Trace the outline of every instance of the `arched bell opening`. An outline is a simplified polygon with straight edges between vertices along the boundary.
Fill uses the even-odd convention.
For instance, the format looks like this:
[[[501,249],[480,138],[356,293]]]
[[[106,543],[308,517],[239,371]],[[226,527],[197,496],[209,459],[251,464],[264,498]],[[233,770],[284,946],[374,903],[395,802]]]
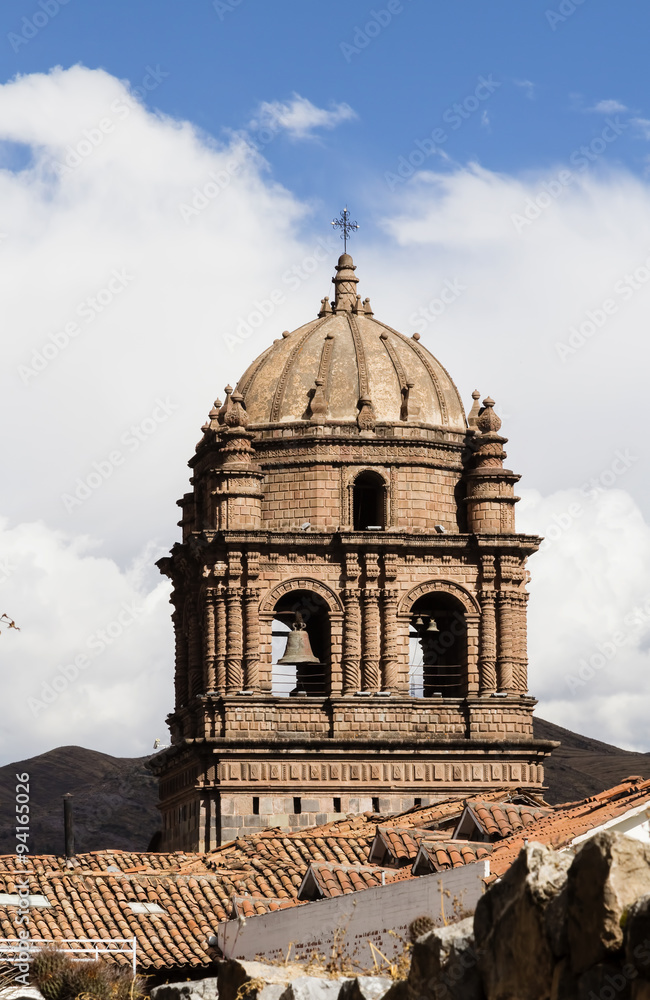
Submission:
[[[385,529],[387,520],[387,500],[386,483],[381,475],[373,471],[363,471],[355,478],[352,488],[352,513],[354,530]]]
[[[279,697],[326,697],[329,690],[331,643],[331,632],[328,606],[322,597],[310,591],[297,590],[284,595],[275,606],[272,627],[272,693]]]
[[[410,693],[412,697],[426,697],[439,696],[453,698],[464,697],[467,693],[467,626],[464,607],[453,595],[436,592],[421,596],[411,608],[409,633]]]

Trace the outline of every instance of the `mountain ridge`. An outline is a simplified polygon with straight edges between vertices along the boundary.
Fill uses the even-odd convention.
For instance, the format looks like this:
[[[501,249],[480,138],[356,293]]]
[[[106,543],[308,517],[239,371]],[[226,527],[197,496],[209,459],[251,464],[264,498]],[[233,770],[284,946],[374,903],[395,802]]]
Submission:
[[[0,854],[14,853],[16,846],[15,802],[17,774],[28,773],[30,777],[30,854],[62,854],[64,849],[62,796],[69,792],[73,797],[75,848],[78,853],[110,849],[141,852],[147,850],[160,826],[156,780],[147,766],[148,756],[137,758],[117,758],[101,752],[68,745],[0,768]],[[573,732],[542,719],[534,718],[534,738],[561,742],[545,764],[546,799],[553,804],[579,800],[598,793],[632,775],[650,777],[650,754],[624,750]]]

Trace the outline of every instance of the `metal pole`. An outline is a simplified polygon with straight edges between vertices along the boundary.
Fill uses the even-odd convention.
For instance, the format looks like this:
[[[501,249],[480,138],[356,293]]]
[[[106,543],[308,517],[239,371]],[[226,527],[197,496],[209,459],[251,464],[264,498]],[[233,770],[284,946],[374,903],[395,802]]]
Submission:
[[[74,828],[72,806],[72,795],[69,793],[63,796],[64,816],[64,833],[65,855],[66,859],[70,859],[74,857],[75,853],[74,834]]]

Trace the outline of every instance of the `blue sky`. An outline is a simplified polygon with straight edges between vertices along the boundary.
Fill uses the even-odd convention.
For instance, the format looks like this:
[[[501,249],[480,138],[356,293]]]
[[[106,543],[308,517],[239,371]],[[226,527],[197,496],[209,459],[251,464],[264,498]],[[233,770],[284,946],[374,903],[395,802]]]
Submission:
[[[164,734],[173,674],[168,585],[153,564],[178,539],[176,499],[187,490],[187,462],[213,401],[284,329],[294,329],[316,314],[342,247],[328,223],[347,203],[361,227],[352,244],[360,285],[379,318],[407,334],[415,331],[451,373],[468,408],[475,388],[497,400],[511,468],[521,475],[517,528],[546,538],[530,565],[530,686],[546,719],[610,742],[650,750],[646,709],[650,698],[650,472],[647,437],[648,317],[650,313],[650,106],[647,51],[650,11],[645,4],[566,0],[381,0],[370,2],[223,0],[5,0],[0,11],[0,292],[4,333],[0,391],[6,413],[0,498],[0,609],[10,611],[23,631],[2,634],[3,697],[14,710],[0,738],[0,761],[75,742],[112,753],[143,754]],[[130,626],[73,682],[62,672],[108,626],[125,617]],[[29,708],[59,676],[61,689],[45,710]],[[444,306],[440,290],[451,287],[458,293]]]
[[[165,114],[193,122],[217,139],[246,125],[262,101],[288,100],[295,91],[320,107],[347,102],[359,117],[309,143],[297,143],[285,135],[263,148],[275,178],[328,215],[336,207],[349,200],[370,230],[376,215],[377,186],[420,141],[442,126],[448,137],[441,147],[454,164],[475,160],[488,169],[516,173],[564,162],[574,150],[600,134],[608,113],[586,110],[604,101],[618,101],[628,109],[622,120],[650,116],[648,92],[641,69],[646,63],[650,11],[644,4],[612,4],[603,0],[583,0],[582,4],[511,0],[450,0],[393,2],[391,15],[385,3],[284,0],[218,0],[217,10],[211,0],[112,0],[70,0],[24,45],[25,21],[41,10],[36,0],[5,0],[2,11],[2,73],[4,78],[78,64],[103,69],[137,87],[152,66],[168,74],[147,102]],[[622,163],[642,175],[646,169],[647,142],[640,127],[630,126],[600,166]],[[473,112],[471,99],[482,75],[499,85]],[[460,127],[448,118],[455,103],[462,106],[470,97],[470,111]],[[436,168],[449,166],[435,157]]]

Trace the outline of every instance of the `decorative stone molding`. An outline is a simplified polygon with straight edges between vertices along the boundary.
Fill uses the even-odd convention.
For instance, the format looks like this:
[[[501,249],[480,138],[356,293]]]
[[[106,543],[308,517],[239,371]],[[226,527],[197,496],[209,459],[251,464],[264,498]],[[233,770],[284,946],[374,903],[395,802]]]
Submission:
[[[318,579],[306,578],[293,578],[282,582],[274,587],[265,594],[260,601],[259,609],[261,614],[271,615],[281,597],[288,593],[299,590],[309,591],[315,593],[323,599],[331,613],[343,614],[343,608],[339,598],[333,590]]]
[[[420,597],[434,593],[445,593],[456,597],[463,606],[466,613],[471,614],[480,613],[480,605],[474,596],[467,590],[456,582],[443,579],[431,579],[420,584],[408,592],[401,600],[398,611],[398,615],[408,615],[412,606]]]

